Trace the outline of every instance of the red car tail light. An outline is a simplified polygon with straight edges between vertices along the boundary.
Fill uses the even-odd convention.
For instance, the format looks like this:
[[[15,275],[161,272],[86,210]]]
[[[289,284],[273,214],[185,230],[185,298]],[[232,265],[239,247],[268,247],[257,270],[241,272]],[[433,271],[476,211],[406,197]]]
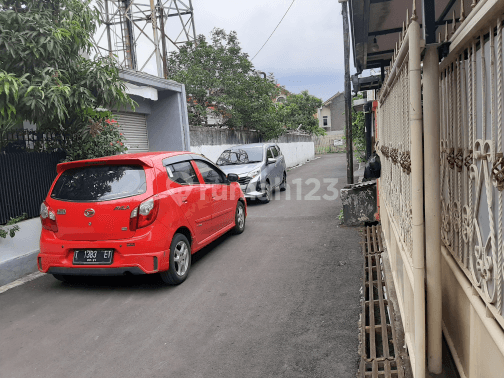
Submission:
[[[145,201],[140,204],[137,208],[133,209],[130,216],[130,230],[133,231],[139,228],[145,227],[153,223],[157,216],[159,208],[159,200],[154,197],[151,197]]]
[[[138,207],[137,207],[132,210],[130,217],[129,227],[131,231],[135,231],[137,229],[138,215]]]
[[[58,227],[57,225],[55,213],[53,212],[49,206],[48,207],[44,201],[41,205],[40,210],[40,216],[42,224],[42,227],[46,229],[54,232],[58,232]]]
[[[138,212],[138,221],[137,228],[142,228],[147,226],[154,222],[157,216],[159,208],[159,201],[156,197],[152,197],[140,204]]]

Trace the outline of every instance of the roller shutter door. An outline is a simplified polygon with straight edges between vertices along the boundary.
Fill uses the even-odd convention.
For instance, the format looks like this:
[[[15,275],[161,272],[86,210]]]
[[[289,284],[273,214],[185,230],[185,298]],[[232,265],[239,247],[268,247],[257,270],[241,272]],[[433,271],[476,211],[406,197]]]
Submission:
[[[149,150],[147,128],[146,115],[145,114],[118,112],[117,111],[119,127],[125,138],[128,149],[127,153],[146,152],[150,151]]]

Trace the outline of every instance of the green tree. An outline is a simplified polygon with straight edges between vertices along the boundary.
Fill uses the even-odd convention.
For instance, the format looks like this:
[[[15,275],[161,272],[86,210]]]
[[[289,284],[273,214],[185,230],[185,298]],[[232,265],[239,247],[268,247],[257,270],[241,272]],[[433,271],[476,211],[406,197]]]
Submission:
[[[134,106],[134,103],[125,92],[125,87],[119,76],[119,71],[113,58],[106,58],[91,60],[84,58],[81,54],[91,52],[92,38],[98,22],[101,0],[97,0],[98,7],[91,5],[91,0],[0,0],[0,133],[25,120],[35,123],[40,131],[77,135],[89,124],[102,118],[111,116],[110,112],[95,111],[99,108],[118,108],[122,106]],[[66,142],[71,142],[72,138],[66,138]]]
[[[202,34],[198,36],[195,42],[189,42],[178,50],[169,54],[168,65],[169,69],[168,78],[183,83],[186,87],[189,117],[191,125],[202,126],[208,126],[208,115],[214,115],[218,121],[218,125],[238,129],[249,129],[258,130],[265,139],[275,138],[284,131],[276,114],[276,109],[272,100],[279,91],[272,75],[264,77],[255,70],[246,53],[242,52],[236,32],[227,33],[223,30],[217,28],[212,31],[210,43]]]
[[[365,113],[362,111],[358,111],[352,110],[352,133],[353,151],[355,152],[355,156],[358,162],[365,162],[366,160],[365,156],[366,148],[365,123]],[[355,101],[363,98],[363,94],[359,93],[352,98],[352,106]],[[346,140],[346,132],[344,138],[342,139]],[[341,116],[345,116],[344,112]]]
[[[352,139],[357,160],[360,162],[364,162],[365,160],[366,141],[365,132],[365,113],[362,111],[352,111]],[[359,94],[354,96],[352,100],[352,105],[355,100],[362,99],[364,95]]]
[[[289,129],[299,129],[307,132],[311,134],[321,135],[325,134],[324,129],[319,126],[319,121],[315,116],[318,110],[323,104],[322,100],[309,94],[307,90],[301,92],[301,94],[292,94],[288,95],[285,102],[278,105],[278,111],[281,122]]]

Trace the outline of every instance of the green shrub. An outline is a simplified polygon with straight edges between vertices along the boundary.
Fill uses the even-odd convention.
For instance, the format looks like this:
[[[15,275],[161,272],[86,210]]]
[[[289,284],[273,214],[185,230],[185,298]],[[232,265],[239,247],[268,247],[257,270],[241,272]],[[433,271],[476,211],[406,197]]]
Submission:
[[[124,143],[124,137],[119,128],[119,125],[116,120],[109,118],[102,118],[96,121],[90,120],[88,125],[84,128],[83,132],[75,136],[72,141],[71,145],[66,149],[67,155],[66,161],[70,161],[96,158],[115,155],[126,152],[127,148]]]
[[[20,216],[15,218],[11,218],[5,225],[0,225],[0,237],[2,238],[6,238],[8,234],[11,238],[14,237],[16,232],[19,231],[19,226],[15,224],[23,220],[28,216],[25,212],[24,214]]]

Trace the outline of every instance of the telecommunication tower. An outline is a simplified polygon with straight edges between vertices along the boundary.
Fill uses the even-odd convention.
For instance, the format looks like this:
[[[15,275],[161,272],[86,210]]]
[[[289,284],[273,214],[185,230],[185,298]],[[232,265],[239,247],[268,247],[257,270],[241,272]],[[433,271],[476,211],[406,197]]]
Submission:
[[[118,57],[120,67],[146,72],[162,77],[166,77],[167,71],[167,54],[186,42],[195,40],[196,36],[192,0],[104,0],[101,12],[101,24],[95,35],[95,51],[98,56],[114,55]]]

